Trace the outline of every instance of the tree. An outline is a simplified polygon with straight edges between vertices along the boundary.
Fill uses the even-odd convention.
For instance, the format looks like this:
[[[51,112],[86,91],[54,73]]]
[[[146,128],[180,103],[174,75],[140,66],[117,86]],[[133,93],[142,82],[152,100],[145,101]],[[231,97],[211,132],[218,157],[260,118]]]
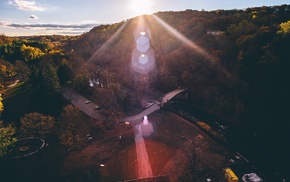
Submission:
[[[66,64],[62,64],[58,69],[57,74],[59,78],[60,83],[63,84],[67,82],[67,81],[71,81],[73,73],[72,74],[72,69],[67,65],[69,64],[64,63]]]
[[[13,137],[13,134],[14,136],[16,130],[14,126],[10,125],[6,127],[4,126],[2,121],[0,121],[0,158],[4,157],[7,153],[7,151],[11,145],[15,142],[16,142],[16,138]],[[3,110],[4,110],[3,105],[1,101],[2,101],[2,94],[0,94],[0,117]]]
[[[16,129],[12,125],[6,126],[8,127],[3,126],[3,122],[1,120],[0,122],[0,158],[2,158],[6,155],[8,150],[11,145],[16,142],[16,138],[13,137],[13,136],[15,133]]]
[[[30,84],[32,89],[37,92],[38,90],[39,92],[40,84],[42,81],[41,77],[41,73],[38,67],[34,65],[30,68],[29,83]]]
[[[101,120],[96,123],[99,127],[103,129],[110,130],[114,129],[115,126],[117,122],[120,117],[120,112],[115,111],[111,110],[103,110],[100,112],[102,116],[103,116],[105,117],[101,119]]]
[[[69,105],[65,107],[61,115],[58,125],[58,135],[62,144],[67,146],[70,147],[77,147],[82,144],[87,140],[87,136],[86,135],[89,131],[88,125],[84,123],[86,122],[85,116],[81,111],[72,105]]]
[[[54,95],[54,94],[59,92],[60,91],[60,87],[59,78],[58,78],[56,69],[50,64],[45,64],[42,70],[43,82],[42,80],[43,86],[43,91],[48,95]]]
[[[278,32],[279,33],[281,33],[285,35],[288,34],[290,34],[290,20],[288,21],[280,24],[281,31],[280,29]]]
[[[252,23],[246,20],[242,20],[238,25],[235,24],[231,24],[227,29],[226,33],[229,33],[227,34],[233,37],[237,37],[235,38],[242,36],[240,35],[245,35],[253,33],[257,30],[257,27]]]
[[[16,61],[15,62],[16,71],[19,75],[20,79],[22,79],[24,81],[28,81],[29,77],[30,71],[29,67],[22,61],[18,61],[20,60]]]
[[[0,92],[0,117],[2,112],[3,112],[4,108],[2,101],[3,99],[2,98],[2,94]]]
[[[83,73],[78,73],[80,74],[77,74],[73,80],[73,85],[74,89],[75,89],[80,92],[88,94],[89,92],[90,94],[89,78],[87,75]]]
[[[45,53],[42,52],[39,48],[35,47],[27,46],[24,44],[23,44],[20,49],[21,52],[26,62],[27,61],[37,59],[43,56]]]
[[[24,135],[36,135],[42,137],[44,137],[52,133],[55,125],[55,119],[51,116],[46,116],[40,113],[34,112],[35,113],[30,113],[25,115],[24,117],[20,118],[21,125],[20,130],[22,131]]]
[[[0,82],[1,80],[0,85],[6,84],[5,83],[5,82],[10,80],[13,79],[16,74],[14,65],[9,62],[4,60],[0,58]]]
[[[99,89],[95,89],[94,96],[94,98],[99,102],[97,103],[103,107],[101,108],[104,108],[108,110],[115,110],[119,109],[119,107],[118,103],[116,99],[116,95],[115,92],[119,92],[116,90],[114,91],[113,89],[103,88]],[[118,85],[111,85],[115,87]],[[116,89],[118,88],[114,88]]]

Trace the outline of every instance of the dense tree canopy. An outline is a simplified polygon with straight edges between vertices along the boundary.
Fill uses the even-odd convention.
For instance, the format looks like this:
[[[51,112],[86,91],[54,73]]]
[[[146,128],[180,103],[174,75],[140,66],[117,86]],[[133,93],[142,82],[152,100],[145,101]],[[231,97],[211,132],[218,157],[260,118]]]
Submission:
[[[286,22],[280,24],[281,30],[280,31],[284,34],[290,34],[290,20]]]
[[[151,72],[149,77],[153,80],[150,84],[165,92],[181,86],[189,88],[190,101],[200,108],[230,123],[258,124],[256,117],[260,116],[260,120],[264,121],[274,117],[280,112],[284,110],[284,106],[277,103],[284,103],[282,97],[286,100],[290,97],[286,92],[289,88],[286,83],[286,79],[289,75],[289,56],[286,49],[289,45],[288,36],[281,36],[280,32],[286,35],[288,31],[290,15],[289,5],[268,7],[256,7],[243,10],[219,10],[210,12],[189,10],[181,12],[161,12],[154,14],[199,46],[211,56],[207,57],[201,54],[199,50],[190,48],[183,43],[151,16],[143,16],[145,24],[151,31],[151,45],[156,57],[156,68],[154,73],[156,77]],[[138,23],[137,18],[126,21],[126,26],[117,39],[113,40],[110,49],[103,49],[97,56],[95,53],[112,32],[117,31],[118,26],[109,26],[97,27],[80,37],[73,46],[73,50],[77,50],[76,55],[92,62],[96,65],[107,69],[117,83],[121,76],[123,84],[135,90],[141,89],[142,82],[136,82],[138,76],[129,70],[130,56],[135,45],[133,35]],[[212,30],[218,30],[222,33],[218,35],[207,34]],[[267,116],[261,113],[266,110],[270,111]],[[279,115],[280,122],[284,121],[284,116]]]
[[[29,112],[21,118],[20,134],[45,137],[56,130],[59,141],[66,148],[79,148],[85,144],[90,134],[97,135],[98,130],[92,131],[90,127],[97,129],[114,129],[115,125],[123,115],[122,111],[135,112],[148,103],[158,99],[166,93],[177,88],[187,88],[186,96],[171,105],[178,106],[200,119],[206,118],[204,122],[195,122],[206,130],[211,128],[210,124],[216,121],[229,126],[227,130],[217,132],[224,133],[223,137],[242,149],[249,148],[250,153],[256,153],[263,160],[261,153],[262,148],[267,149],[269,154],[276,153],[278,148],[282,148],[281,153],[287,155],[289,132],[288,114],[290,98],[290,56],[289,52],[290,42],[290,5],[267,7],[252,7],[242,10],[225,10],[203,11],[189,10],[177,12],[159,12],[152,15],[141,16],[114,24],[98,26],[79,36],[56,36],[8,37],[0,35],[0,89],[6,88],[17,80],[24,81],[25,95]],[[176,164],[187,165],[189,170],[178,171],[185,177],[179,181],[191,181],[193,176],[199,176],[204,180],[203,170],[210,168],[220,169],[220,165],[214,166],[211,159],[218,159],[213,156],[202,161],[198,161],[203,156],[210,156],[205,152],[193,152],[192,147],[203,145],[189,140],[190,148],[184,148],[187,156],[184,160],[180,160]],[[149,72],[143,73],[137,72],[132,67],[133,57],[136,47],[135,36],[141,21],[144,23],[142,29],[148,30],[150,47],[155,62]],[[62,109],[60,89],[61,84],[71,85],[74,90],[70,90],[71,101],[75,90],[98,105],[102,108],[97,110],[103,117],[97,120],[89,118],[73,105],[67,105]],[[12,124],[5,127],[0,121],[0,157],[4,155],[9,147],[15,140],[13,136],[15,129]],[[55,119],[49,115],[55,108],[59,109]],[[275,160],[272,171],[278,166]],[[255,145],[252,151],[252,145],[256,142],[262,145]],[[0,113],[2,104],[0,96]],[[253,143],[248,141],[254,138]]]
[[[59,79],[57,75],[57,70],[50,64],[45,64],[42,69],[42,76],[43,80],[42,81],[43,85],[43,89],[46,94],[47,92],[47,95],[52,95],[58,93],[60,90],[60,86]]]
[[[0,87],[6,85],[7,80],[8,81],[11,81],[17,74],[16,70],[14,65],[9,62],[4,60],[0,58]]]
[[[20,48],[20,50],[22,53],[22,55],[26,61],[31,60],[33,60],[41,57],[45,54],[38,48],[35,48],[30,46],[26,46],[24,43]]]
[[[99,26],[77,37],[43,36],[27,38],[12,38],[1,36],[0,43],[1,58],[10,63],[1,64],[0,78],[5,81],[19,74],[24,79],[29,75],[30,81],[36,93],[45,93],[42,97],[59,91],[59,83],[64,84],[69,80],[75,89],[84,94],[93,98],[104,97],[111,94],[113,88],[117,107],[127,105],[138,106],[134,101],[140,102],[151,89],[166,92],[179,87],[184,87],[188,88],[189,101],[197,107],[230,123],[253,124],[259,126],[261,121],[270,122],[274,118],[281,123],[285,122],[285,115],[280,113],[286,110],[285,104],[289,99],[289,86],[287,78],[289,77],[289,28],[290,10],[289,5],[268,7],[253,7],[242,10],[227,10],[203,11],[189,10],[178,12],[159,12],[151,16],[136,17],[116,24]],[[143,18],[144,26],[150,30],[150,44],[155,56],[154,70],[145,75],[134,72],[131,68],[132,53],[136,45],[134,38],[134,33],[139,23],[139,18]],[[106,89],[109,88],[110,92],[105,94],[89,86],[89,81],[96,70],[101,73],[98,79]],[[186,37],[194,46],[190,46],[173,33],[175,30]],[[155,17],[159,18],[165,23],[161,23]],[[21,64],[28,59],[27,64]],[[148,78],[145,82],[141,79]],[[171,29],[164,25],[170,25]],[[29,72],[25,66],[29,66]]]
[[[58,135],[62,144],[72,148],[83,145],[84,143],[87,139],[87,134],[89,133],[89,129],[87,125],[87,124],[84,123],[85,119],[84,120],[85,117],[83,113],[73,105],[69,105],[64,108],[64,109],[58,122]]]
[[[11,125],[5,127],[2,121],[0,121],[0,159],[6,155],[9,148],[15,141],[16,143],[16,138],[14,138],[14,135],[16,131],[15,127],[14,127]]]
[[[2,112],[3,112],[4,108],[2,101],[3,100],[2,95],[0,92],[0,117]]]
[[[20,119],[21,125],[20,130],[21,130],[23,135],[32,136],[44,137],[50,134],[54,131],[55,121],[55,119],[54,118],[50,116],[46,116],[40,113],[38,113],[34,112],[36,113],[31,113],[27,114]]]

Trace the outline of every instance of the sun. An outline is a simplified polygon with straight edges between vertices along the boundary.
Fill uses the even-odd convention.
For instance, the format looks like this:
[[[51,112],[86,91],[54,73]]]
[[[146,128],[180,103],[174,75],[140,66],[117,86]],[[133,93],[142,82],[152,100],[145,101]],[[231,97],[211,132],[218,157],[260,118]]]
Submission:
[[[151,12],[152,1],[150,0],[131,0],[131,3],[129,4],[129,8],[135,13],[138,15],[148,14],[152,13]]]

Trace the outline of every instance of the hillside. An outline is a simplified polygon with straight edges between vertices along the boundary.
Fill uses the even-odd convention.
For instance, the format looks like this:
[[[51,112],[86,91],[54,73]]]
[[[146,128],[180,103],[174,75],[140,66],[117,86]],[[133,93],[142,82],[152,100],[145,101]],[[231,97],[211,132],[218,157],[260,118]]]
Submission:
[[[259,7],[242,10],[218,10],[209,12],[189,10],[181,12],[159,12],[152,16],[138,17],[116,24],[96,27],[89,32],[82,35],[75,41],[71,42],[67,49],[73,47],[75,58],[85,63],[88,70],[92,69],[92,65],[101,69],[107,69],[110,74],[111,79],[122,85],[141,92],[147,87],[153,90],[169,91],[180,86],[188,88],[190,101],[197,107],[229,123],[245,125],[252,125],[259,128],[261,124],[271,126],[273,121],[277,124],[286,124],[287,104],[289,100],[289,86],[287,78],[289,78],[289,55],[287,51],[289,44],[289,24],[290,16],[289,5],[274,7]],[[155,68],[147,74],[139,74],[130,69],[131,56],[135,47],[134,32],[138,26],[138,21],[143,18],[143,25],[150,30],[150,44],[155,56]],[[174,29],[202,50],[197,49],[185,43],[170,31],[170,28]],[[140,85],[139,78],[148,77],[145,83]],[[156,17],[158,17],[171,28],[162,25]]]
[[[289,43],[290,11],[289,5],[250,8],[243,10],[230,10],[202,11],[188,10],[180,12],[160,12],[150,15],[137,17],[115,24],[98,26],[86,33],[76,37],[61,36],[6,37],[2,35],[0,39],[1,66],[1,85],[9,85],[14,79],[19,78],[25,81],[29,80],[31,68],[35,65],[52,64],[57,73],[62,84],[69,80],[74,82],[74,87],[81,92],[95,97],[89,85],[84,85],[82,80],[96,78],[101,86],[113,88],[117,101],[123,109],[127,110],[139,106],[143,99],[153,99],[160,92],[166,92],[179,87],[188,88],[189,101],[197,108],[206,112],[230,124],[260,128],[261,124],[267,128],[271,128],[273,120],[278,125],[288,124],[286,118],[287,109],[286,105],[289,101],[289,56],[288,51]],[[131,64],[136,46],[135,37],[138,29],[148,30],[150,50],[154,61],[148,73],[139,73],[134,71]]]
[[[92,134],[93,138],[102,139],[106,146],[112,136],[118,144],[127,135],[131,143],[133,130],[125,125],[124,137],[114,132],[120,129],[120,118],[138,113],[166,93],[177,88],[186,88],[188,94],[164,105],[163,110],[167,109],[191,120],[209,133],[210,127],[232,148],[246,156],[249,161],[257,164],[257,168],[282,179],[280,174],[289,177],[287,168],[282,167],[289,164],[289,132],[290,126],[287,118],[290,88],[289,78],[290,74],[290,5],[248,8],[244,10],[228,10],[202,11],[188,10],[177,12],[159,12],[152,15],[139,16],[119,23],[98,26],[79,36],[38,36],[8,37],[0,34],[0,128],[12,131],[5,136],[12,143],[12,135],[18,138],[25,136],[39,136],[44,138],[61,149],[47,159],[68,154],[70,150],[79,149],[95,143],[85,143]],[[61,95],[65,87],[70,100],[81,96],[80,105],[91,106],[90,111],[103,115],[105,118],[90,119]],[[170,126],[176,129],[172,138],[185,142],[182,130],[186,128]],[[65,175],[56,169],[61,175],[74,177],[73,171]],[[174,124],[174,114],[169,114]],[[55,166],[51,163],[52,168],[48,172],[54,171]],[[165,121],[168,115],[160,115]],[[168,136],[168,130],[164,130],[164,136]],[[6,153],[6,144],[1,149]],[[39,118],[47,121],[38,123]],[[84,164],[81,170],[86,173]]]

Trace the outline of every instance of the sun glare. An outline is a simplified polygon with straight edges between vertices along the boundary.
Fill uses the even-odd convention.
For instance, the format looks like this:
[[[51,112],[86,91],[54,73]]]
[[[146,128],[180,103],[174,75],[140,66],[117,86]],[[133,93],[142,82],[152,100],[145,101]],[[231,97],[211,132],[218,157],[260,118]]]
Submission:
[[[138,15],[149,14],[150,14],[152,3],[152,1],[150,0],[131,0],[131,2],[129,6],[129,7],[132,11]]]

